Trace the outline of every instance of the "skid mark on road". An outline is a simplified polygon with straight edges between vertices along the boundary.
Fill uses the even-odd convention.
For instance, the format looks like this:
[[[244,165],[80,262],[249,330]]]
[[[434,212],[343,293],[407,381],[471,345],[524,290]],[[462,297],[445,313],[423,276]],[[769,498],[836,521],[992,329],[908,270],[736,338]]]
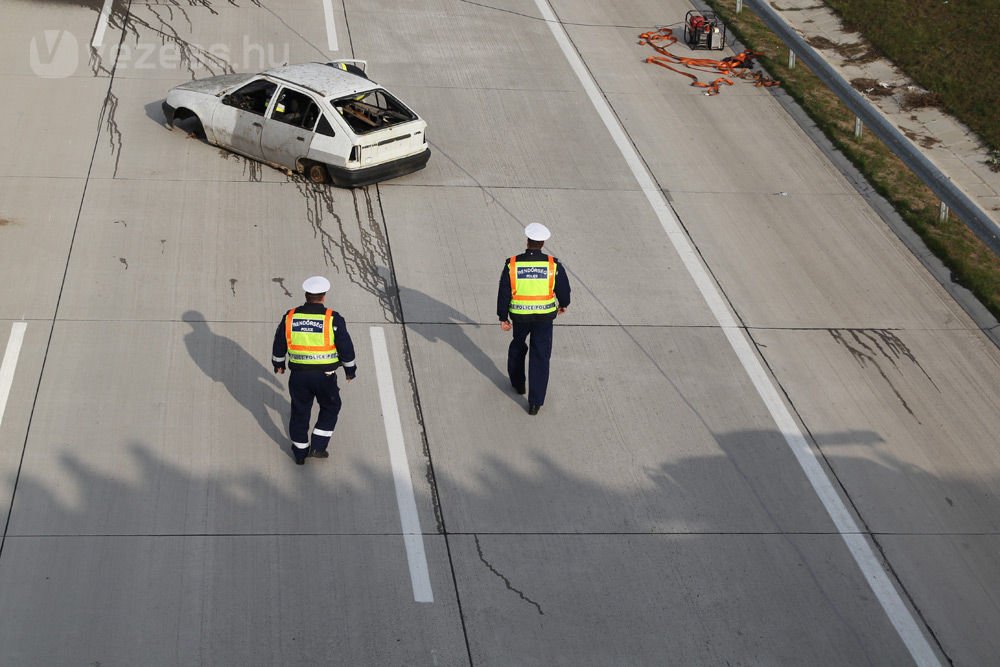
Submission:
[[[921,423],[899,389],[881,364],[887,361],[901,378],[903,373],[898,362],[906,359],[921,372],[936,390],[940,390],[909,348],[893,331],[881,329],[828,329],[829,333],[836,342],[847,350],[862,368],[873,367],[890,388],[906,411]]]
[[[240,155],[221,148],[218,151],[219,156],[228,161],[232,160],[240,163],[243,169],[243,174],[247,181],[253,183],[262,182],[264,165],[258,161],[246,158]]]
[[[349,281],[377,298],[387,322],[399,322],[398,296],[389,271],[389,254],[388,247],[369,187],[351,189],[347,192],[324,185],[315,185],[297,178],[295,185],[306,201],[306,219],[321,247],[325,264],[347,277]],[[353,241],[349,222],[345,220],[344,205],[338,206],[337,196],[347,197],[348,192],[353,199],[348,210],[349,217],[354,217],[360,241]]]
[[[282,290],[286,297],[290,297],[294,296],[287,288],[284,283],[285,278],[281,277],[274,277],[271,282],[278,284]]]
[[[137,65],[152,57],[154,49],[169,45],[176,46],[178,66],[187,70],[192,79],[198,78],[198,69],[206,69],[209,76],[234,72],[233,68],[225,58],[198,45],[183,37],[179,29],[173,25],[178,15],[186,23],[188,32],[193,31],[194,24],[188,12],[192,8],[206,9],[213,15],[219,15],[211,0],[164,0],[158,4],[146,4],[133,9],[126,5],[117,8],[112,4],[106,25],[122,31],[122,42],[114,53],[114,61],[127,42],[127,38],[131,38]],[[103,45],[94,45],[91,50],[90,66],[94,75],[103,74],[110,75],[110,71],[102,62]],[[140,43],[144,31],[153,38],[148,44]],[[153,17],[143,17],[136,13],[142,7]],[[227,4],[234,7],[241,6],[234,0],[228,0]],[[251,5],[261,7],[259,0],[250,0]]]
[[[123,137],[117,122],[116,114],[119,106],[119,99],[109,88],[104,105],[101,110],[99,122],[106,130],[108,137],[110,154],[115,158],[115,163],[113,173],[113,177],[117,176],[123,143]]]

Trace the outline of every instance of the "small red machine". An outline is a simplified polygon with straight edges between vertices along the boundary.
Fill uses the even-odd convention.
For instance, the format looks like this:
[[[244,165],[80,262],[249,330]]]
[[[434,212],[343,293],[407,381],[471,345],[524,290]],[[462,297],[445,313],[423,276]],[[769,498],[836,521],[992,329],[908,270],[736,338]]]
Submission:
[[[720,50],[724,48],[726,37],[726,27],[722,20],[718,18],[715,12],[692,10],[686,13],[684,25],[684,34],[685,42],[692,49]]]

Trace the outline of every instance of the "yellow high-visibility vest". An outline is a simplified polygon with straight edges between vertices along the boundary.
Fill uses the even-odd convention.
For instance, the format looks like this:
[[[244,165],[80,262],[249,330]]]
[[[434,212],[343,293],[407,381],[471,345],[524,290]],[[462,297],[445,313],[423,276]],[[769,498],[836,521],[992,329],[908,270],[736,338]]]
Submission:
[[[511,314],[522,315],[545,314],[554,312],[558,309],[554,291],[556,272],[555,260],[550,256],[544,261],[529,261],[517,262],[515,256],[509,259],[509,276],[512,293],[512,298],[509,308]]]
[[[289,362],[307,365],[325,365],[339,362],[339,356],[334,342],[333,311],[328,309],[322,314],[313,314],[297,313],[293,307],[285,316],[285,331]]]

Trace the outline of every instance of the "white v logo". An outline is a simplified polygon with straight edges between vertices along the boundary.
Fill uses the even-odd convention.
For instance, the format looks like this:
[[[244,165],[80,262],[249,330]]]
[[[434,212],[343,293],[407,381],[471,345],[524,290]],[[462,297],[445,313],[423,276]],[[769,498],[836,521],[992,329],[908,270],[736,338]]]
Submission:
[[[29,64],[33,72],[40,77],[49,78],[65,78],[75,73],[79,60],[79,45],[73,34],[64,30],[48,29],[43,31],[41,40],[37,36],[32,38],[30,43]]]

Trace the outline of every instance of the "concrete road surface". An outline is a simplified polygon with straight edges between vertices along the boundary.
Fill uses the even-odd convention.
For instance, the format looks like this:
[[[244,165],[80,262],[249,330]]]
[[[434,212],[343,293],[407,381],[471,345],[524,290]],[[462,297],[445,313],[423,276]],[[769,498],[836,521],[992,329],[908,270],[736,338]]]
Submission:
[[[0,6],[0,295],[0,515],[5,521],[0,563],[0,665],[824,665],[991,664],[1000,657],[1000,449],[1000,353],[765,90],[741,84],[708,98],[681,76],[644,63],[637,33],[681,20],[689,6],[679,1],[513,0],[228,0],[5,0]],[[427,119],[434,156],[422,172],[354,191],[315,186],[165,128],[159,106],[169,87],[193,78],[339,56],[365,58],[372,75]],[[270,338],[283,311],[301,303],[301,280],[316,273],[332,279],[330,302],[346,318],[358,352],[359,380],[342,388],[344,406],[328,460],[294,466],[289,451],[287,377],[271,373]],[[496,326],[495,293],[504,258],[523,249],[522,226],[537,220],[553,229],[547,248],[565,263],[574,302],[556,326],[549,399],[533,418],[506,379],[507,335]]]

